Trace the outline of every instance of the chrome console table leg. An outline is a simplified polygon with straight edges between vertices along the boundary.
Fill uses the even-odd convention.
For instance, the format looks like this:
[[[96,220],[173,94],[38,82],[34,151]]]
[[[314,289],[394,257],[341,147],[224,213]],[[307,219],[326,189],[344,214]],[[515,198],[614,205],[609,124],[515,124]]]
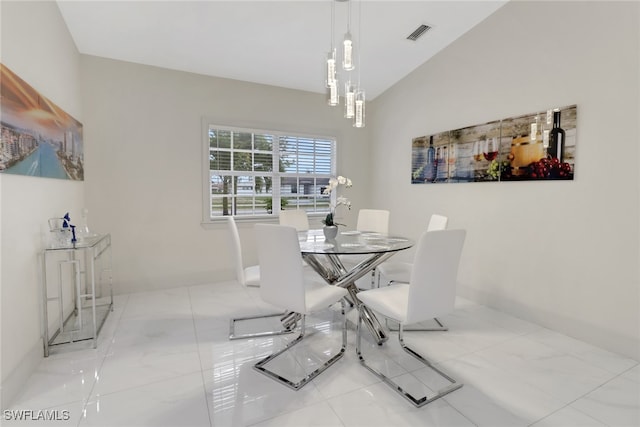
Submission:
[[[110,234],[89,237],[86,242],[60,247],[48,247],[44,249],[41,257],[42,265],[43,325],[44,356],[48,357],[50,353],[50,347],[54,345],[71,343],[91,339],[93,348],[97,348],[97,337],[106,320],[109,311],[113,311],[112,278],[109,274],[109,300],[105,303],[98,304],[96,300],[98,293],[96,271],[96,264],[101,264],[105,261],[100,260],[103,253],[108,252],[108,268],[102,270],[111,272],[111,243]],[[65,254],[67,259],[57,260],[58,272],[57,296],[48,296],[49,287],[48,274],[53,268],[49,261],[54,262],[48,256],[58,253],[58,259]],[[64,266],[69,266],[74,283],[70,288],[71,301],[65,305],[63,287],[65,276],[62,271]],[[55,301],[58,305],[59,327],[52,333],[49,329],[49,303]],[[103,314],[98,312],[96,307],[107,307]],[[72,311],[65,317],[67,307]],[[92,315],[92,319],[85,318],[88,313]],[[83,302],[89,302],[90,306],[83,306]],[[101,272],[99,281],[103,281]],[[87,313],[82,314],[85,308]]]

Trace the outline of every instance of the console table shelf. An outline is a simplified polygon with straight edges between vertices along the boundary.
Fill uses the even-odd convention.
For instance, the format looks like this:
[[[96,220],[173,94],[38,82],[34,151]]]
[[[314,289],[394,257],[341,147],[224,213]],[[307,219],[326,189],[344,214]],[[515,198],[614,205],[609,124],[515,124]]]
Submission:
[[[49,247],[44,250],[42,260],[43,276],[43,328],[44,356],[48,358],[51,346],[93,339],[93,348],[97,347],[97,337],[109,313],[113,308],[111,265],[111,238],[109,234],[87,237],[73,245],[58,247]],[[106,281],[108,285],[108,295],[102,296],[103,285]],[[55,284],[51,276],[57,271],[58,280]],[[57,305],[57,310],[50,310],[50,305]],[[49,318],[50,313],[55,316],[54,320]]]

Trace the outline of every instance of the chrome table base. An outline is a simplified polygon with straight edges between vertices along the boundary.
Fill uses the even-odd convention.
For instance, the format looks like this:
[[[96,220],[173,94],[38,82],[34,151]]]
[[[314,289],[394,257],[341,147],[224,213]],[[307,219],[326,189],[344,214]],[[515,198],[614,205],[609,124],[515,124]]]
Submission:
[[[318,254],[304,253],[303,258],[314,270],[330,284],[346,288],[349,293],[349,301],[357,305],[360,311],[361,305],[356,296],[360,290],[356,286],[355,281],[363,277],[388,258],[393,255],[393,252],[386,252],[382,253],[376,253],[356,265],[348,272],[337,254],[332,254],[328,253],[324,254],[326,262],[321,261]],[[374,337],[377,343],[381,344],[388,340],[388,336],[387,332],[373,312],[368,307],[362,307],[363,316],[363,320]]]

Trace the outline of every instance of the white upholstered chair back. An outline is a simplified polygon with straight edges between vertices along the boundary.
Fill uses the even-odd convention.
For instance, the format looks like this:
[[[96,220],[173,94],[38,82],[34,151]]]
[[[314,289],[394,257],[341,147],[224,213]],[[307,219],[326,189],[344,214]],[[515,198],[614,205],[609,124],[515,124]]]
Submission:
[[[466,234],[466,230],[437,230],[423,233],[418,242],[409,285],[409,299],[407,309],[407,324],[415,323],[438,317],[453,311],[455,302],[458,268]]]
[[[281,210],[279,213],[279,221],[280,225],[285,225],[294,227],[298,231],[308,231],[310,227],[309,228],[309,223],[308,216],[306,211],[301,209],[292,209],[290,210]]]
[[[231,237],[231,251],[234,258],[235,263],[236,277],[238,281],[244,286],[246,285],[245,275],[243,263],[241,245],[240,238],[237,226],[233,217],[228,215],[228,225]]]
[[[303,267],[297,231],[294,227],[269,224],[256,224],[255,228],[261,279],[260,293],[263,300],[279,308],[300,313],[306,313]]]
[[[432,214],[429,221],[427,228],[427,231],[444,230],[447,228],[448,221],[448,217],[442,215],[436,214]]]
[[[390,212],[387,210],[365,209],[360,209],[358,216],[356,230],[363,231],[375,232],[384,234],[388,234],[389,226],[389,220]]]

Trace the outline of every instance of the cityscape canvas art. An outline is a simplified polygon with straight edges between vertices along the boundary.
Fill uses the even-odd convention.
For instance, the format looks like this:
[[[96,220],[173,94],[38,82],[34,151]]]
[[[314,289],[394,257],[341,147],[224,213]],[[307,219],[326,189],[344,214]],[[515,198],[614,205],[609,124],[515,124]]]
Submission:
[[[558,108],[552,108],[547,110],[425,136],[417,137],[412,140],[412,159],[411,182],[415,184],[548,180],[574,180],[575,165],[577,105]]]
[[[50,100],[45,97],[5,66],[0,63],[0,121],[1,129],[0,152],[0,173],[74,180],[84,180],[83,125]]]

